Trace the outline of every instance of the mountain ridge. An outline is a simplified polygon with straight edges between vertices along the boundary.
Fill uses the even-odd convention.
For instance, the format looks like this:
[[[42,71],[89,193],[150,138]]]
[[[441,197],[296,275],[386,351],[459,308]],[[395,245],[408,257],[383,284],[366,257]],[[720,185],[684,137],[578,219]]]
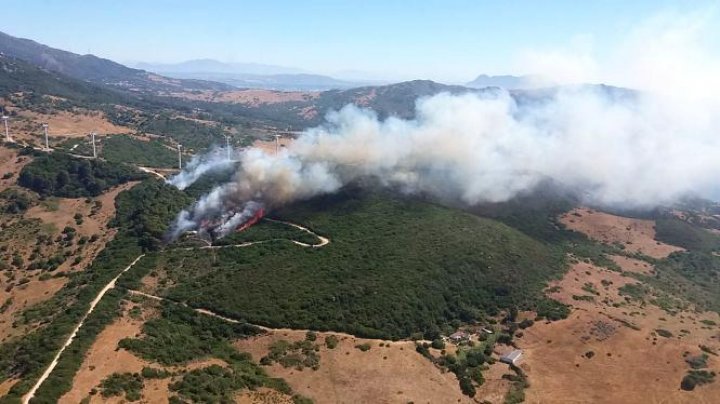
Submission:
[[[130,68],[119,63],[90,54],[82,55],[48,46],[29,39],[16,37],[0,31],[0,53],[19,59],[47,70],[85,81],[135,91],[149,90],[154,91],[182,88],[201,90],[225,90],[230,88],[224,84],[194,80],[180,81],[155,75],[142,70]]]

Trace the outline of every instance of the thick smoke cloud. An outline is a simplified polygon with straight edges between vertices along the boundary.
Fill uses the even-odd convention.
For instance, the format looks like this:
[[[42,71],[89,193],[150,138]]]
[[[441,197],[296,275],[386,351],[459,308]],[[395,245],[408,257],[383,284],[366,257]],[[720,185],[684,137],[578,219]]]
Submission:
[[[351,105],[328,115],[326,125],[308,130],[277,156],[252,149],[241,153],[233,182],[217,187],[177,217],[175,233],[208,227],[226,232],[235,225],[227,221],[244,211],[250,201],[272,208],[299,199],[332,192],[355,179],[366,179],[410,193],[424,193],[469,204],[506,201],[549,180],[573,190],[588,203],[615,207],[638,208],[669,204],[689,195],[717,199],[720,194],[720,57],[706,42],[711,36],[714,10],[703,10],[687,15],[664,14],[636,25],[601,64],[593,56],[591,39],[578,41],[569,51],[546,51],[529,53],[522,65],[550,77],[551,82],[607,82],[641,90],[637,92],[612,90],[602,86],[578,86],[517,96],[502,91],[456,95],[443,94],[418,100],[415,120],[390,118],[381,122],[374,113]],[[186,186],[202,174],[199,170],[188,173],[181,183]]]
[[[702,111],[678,109],[658,98],[632,93],[615,94],[602,87],[581,87],[566,89],[520,104],[507,92],[457,95],[442,94],[418,101],[415,120],[390,118],[381,122],[373,112],[349,106],[328,115],[326,124],[307,131],[277,156],[253,148],[240,154],[240,165],[233,181],[214,189],[178,218],[176,229],[200,228],[203,221],[218,222],[223,234],[243,221],[232,219],[245,210],[248,202],[262,203],[271,208],[296,200],[336,191],[345,184],[357,179],[370,178],[383,185],[395,187],[409,193],[427,193],[445,199],[456,199],[467,204],[505,201],[549,179],[575,190],[589,203],[629,207],[647,207],[671,202],[689,194],[714,197],[720,171],[720,112],[711,108]]]
[[[213,172],[221,171],[229,169],[233,166],[234,162],[233,158],[234,152],[225,148],[216,148],[205,154],[199,155],[195,155],[179,174],[174,176],[168,180],[168,183],[182,190],[191,185],[204,175]]]

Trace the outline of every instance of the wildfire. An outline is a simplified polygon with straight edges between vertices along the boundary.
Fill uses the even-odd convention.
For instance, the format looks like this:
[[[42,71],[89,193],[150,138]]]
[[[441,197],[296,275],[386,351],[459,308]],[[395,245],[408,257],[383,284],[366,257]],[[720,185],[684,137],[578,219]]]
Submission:
[[[250,218],[240,226],[237,228],[236,232],[241,232],[252,226],[258,222],[264,216],[265,212],[264,213],[264,208],[261,207]]]

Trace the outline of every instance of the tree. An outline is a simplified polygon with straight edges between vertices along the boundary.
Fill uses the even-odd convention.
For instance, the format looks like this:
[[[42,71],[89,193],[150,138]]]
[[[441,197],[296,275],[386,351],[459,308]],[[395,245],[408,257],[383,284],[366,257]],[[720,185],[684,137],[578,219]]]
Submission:
[[[480,386],[484,384],[484,377],[482,373],[482,370],[478,367],[474,368],[473,368],[469,371],[470,375],[470,378],[474,381]]]
[[[461,391],[466,395],[470,397],[474,397],[476,393],[476,391],[475,387],[472,382],[472,381],[469,376],[465,376],[461,378],[460,379],[459,383],[460,385]]]

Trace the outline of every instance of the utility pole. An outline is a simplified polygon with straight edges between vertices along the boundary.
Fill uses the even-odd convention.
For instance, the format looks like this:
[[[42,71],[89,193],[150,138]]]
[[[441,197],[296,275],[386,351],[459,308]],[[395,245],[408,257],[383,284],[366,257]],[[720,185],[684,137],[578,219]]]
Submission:
[[[45,142],[45,148],[48,152],[50,150],[49,145],[48,129],[49,125],[48,123],[43,123],[42,125],[44,130]]]
[[[178,143],[177,150],[178,148],[178,165],[180,170],[182,170],[182,145]]]
[[[9,126],[8,124],[9,116],[8,116],[3,113],[2,118],[3,122],[4,120],[5,136],[5,140],[10,143],[11,139],[9,135]]]
[[[96,146],[95,140],[96,134],[97,133],[93,131],[91,134],[92,142],[93,159],[97,159]]]

